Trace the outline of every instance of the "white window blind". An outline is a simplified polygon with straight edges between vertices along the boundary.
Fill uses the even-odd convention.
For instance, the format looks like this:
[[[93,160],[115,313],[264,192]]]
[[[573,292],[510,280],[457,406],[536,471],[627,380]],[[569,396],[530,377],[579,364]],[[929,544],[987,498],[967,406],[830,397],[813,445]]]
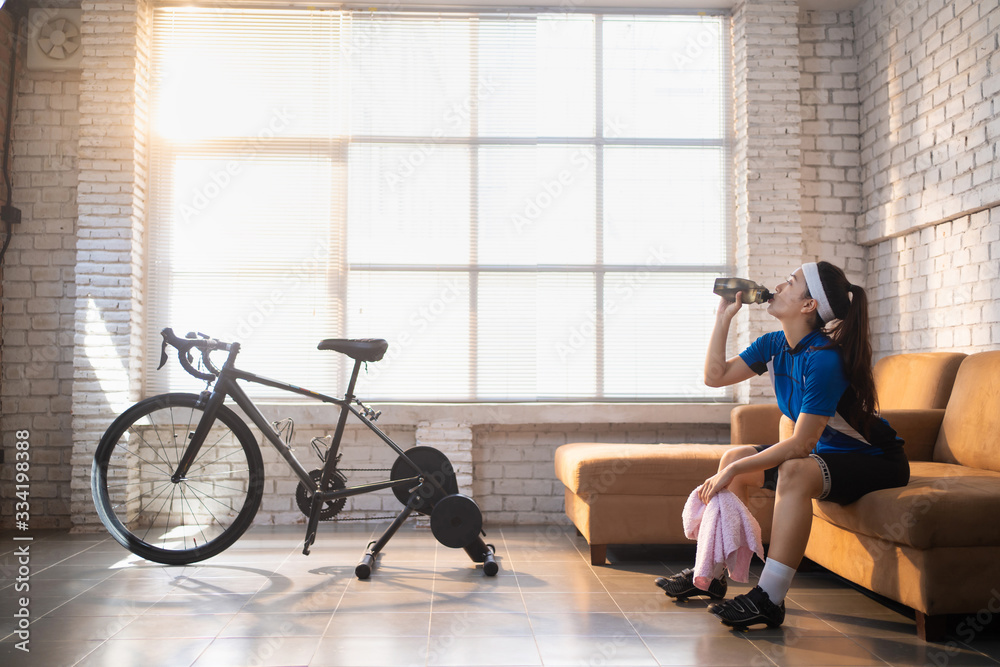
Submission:
[[[159,8],[154,17],[152,144],[148,334],[150,369],[159,361],[159,329],[196,330],[242,342],[241,368],[334,394],[342,392],[346,366],[336,354],[314,349],[326,337],[383,337],[391,343],[386,357],[361,376],[358,393],[369,398],[412,401],[705,400],[726,395],[701,383],[703,360],[717,302],[710,292],[713,279],[730,271],[728,105],[726,18],[718,16],[509,13],[449,13]],[[146,376],[149,392],[197,386],[173,363]]]

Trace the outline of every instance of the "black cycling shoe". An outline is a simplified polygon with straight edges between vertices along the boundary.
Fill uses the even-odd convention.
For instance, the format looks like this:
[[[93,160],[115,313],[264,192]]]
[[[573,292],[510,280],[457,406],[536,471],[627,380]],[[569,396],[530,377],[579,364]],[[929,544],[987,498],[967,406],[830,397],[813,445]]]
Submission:
[[[690,567],[671,577],[660,577],[655,580],[655,584],[665,591],[667,595],[682,601],[694,596],[705,596],[715,599],[724,599],[728,588],[728,583],[724,574],[721,578],[712,580],[707,591],[696,587],[693,581],[693,571]]]
[[[764,590],[757,586],[745,594],[738,595],[732,599],[712,606],[709,611],[717,616],[723,624],[745,631],[749,626],[762,623],[770,627],[778,627],[783,623],[785,615],[785,606],[783,601],[780,605],[775,605]]]

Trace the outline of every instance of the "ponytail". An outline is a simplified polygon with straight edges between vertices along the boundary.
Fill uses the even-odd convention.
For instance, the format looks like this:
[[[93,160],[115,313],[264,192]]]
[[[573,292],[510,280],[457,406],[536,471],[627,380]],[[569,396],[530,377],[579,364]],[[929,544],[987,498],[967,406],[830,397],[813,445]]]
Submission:
[[[830,347],[840,348],[844,372],[849,384],[849,390],[854,392],[856,400],[844,402],[845,413],[843,417],[868,439],[870,426],[878,411],[878,402],[872,369],[872,351],[869,333],[868,300],[864,288],[851,284],[841,269],[827,262],[818,262],[817,267],[821,281],[832,310],[837,319],[827,324],[827,334],[831,341]],[[817,315],[817,329],[825,324]]]

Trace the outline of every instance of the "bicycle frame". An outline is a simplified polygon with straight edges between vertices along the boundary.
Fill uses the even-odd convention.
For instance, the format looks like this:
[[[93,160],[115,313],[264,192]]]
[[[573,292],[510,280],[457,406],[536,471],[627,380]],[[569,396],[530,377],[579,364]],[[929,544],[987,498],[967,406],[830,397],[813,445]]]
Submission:
[[[340,399],[235,368],[234,362],[240,348],[238,343],[234,343],[212,390],[201,393],[205,401],[204,413],[172,478],[175,482],[184,478],[198,454],[215,420],[220,406],[230,397],[278,452],[306,487],[313,491],[313,504],[399,486],[419,486],[426,481],[441,490],[440,483],[432,477],[425,478],[419,467],[407,456],[403,450],[363,414],[353,407],[355,385],[362,362],[356,360],[345,397]],[[337,428],[323,470],[323,476],[319,487],[252,400],[238,384],[240,380],[275,388],[341,407]],[[352,414],[414,468],[415,476],[396,480],[389,480],[324,492],[319,490],[326,486],[334,472],[336,460],[348,415]]]

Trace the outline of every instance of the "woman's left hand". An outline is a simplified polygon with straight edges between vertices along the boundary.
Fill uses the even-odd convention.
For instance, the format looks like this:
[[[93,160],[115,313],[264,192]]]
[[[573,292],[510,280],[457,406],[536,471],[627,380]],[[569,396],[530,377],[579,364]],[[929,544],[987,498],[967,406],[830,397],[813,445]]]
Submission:
[[[731,467],[732,466],[728,466],[703,483],[699,491],[699,498],[705,505],[720,491],[728,487],[735,477]]]

